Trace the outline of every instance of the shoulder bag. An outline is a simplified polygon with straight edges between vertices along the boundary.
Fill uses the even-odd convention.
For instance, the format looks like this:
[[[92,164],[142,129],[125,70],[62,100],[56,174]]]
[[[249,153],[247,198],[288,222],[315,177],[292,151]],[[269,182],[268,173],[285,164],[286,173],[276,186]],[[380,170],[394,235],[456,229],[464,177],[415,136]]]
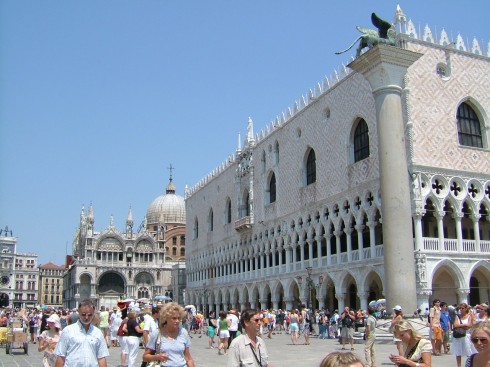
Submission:
[[[453,330],[453,337],[456,338],[462,338],[466,336],[466,329],[465,329],[462,327],[454,327]],[[458,316],[459,322],[461,325],[461,320]]]
[[[141,365],[141,367],[159,367],[161,363],[160,361],[155,361],[147,362],[143,361]],[[161,334],[159,331],[159,334],[155,343],[155,347],[152,353],[150,354],[154,355],[159,348],[160,347],[161,339]]]

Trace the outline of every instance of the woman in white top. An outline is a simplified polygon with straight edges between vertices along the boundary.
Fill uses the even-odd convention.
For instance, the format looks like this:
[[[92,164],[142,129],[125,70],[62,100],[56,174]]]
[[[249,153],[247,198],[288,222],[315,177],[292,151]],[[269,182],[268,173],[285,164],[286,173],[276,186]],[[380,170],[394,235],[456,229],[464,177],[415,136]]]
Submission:
[[[453,335],[451,348],[452,354],[456,356],[457,367],[461,367],[461,356],[469,356],[477,352],[472,344],[470,339],[470,330],[473,325],[473,315],[470,311],[469,306],[465,303],[460,304],[460,316],[455,318],[454,323],[454,328],[462,328],[466,330],[466,336],[459,338],[455,338],[453,330]]]

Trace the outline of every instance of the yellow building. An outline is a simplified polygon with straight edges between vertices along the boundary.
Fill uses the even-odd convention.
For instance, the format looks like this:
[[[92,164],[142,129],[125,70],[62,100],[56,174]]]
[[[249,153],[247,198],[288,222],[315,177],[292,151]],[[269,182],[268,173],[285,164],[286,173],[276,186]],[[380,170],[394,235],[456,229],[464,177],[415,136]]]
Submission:
[[[39,266],[39,277],[38,300],[40,304],[57,307],[61,307],[62,305],[63,276],[66,270],[65,266],[60,266],[51,262]]]

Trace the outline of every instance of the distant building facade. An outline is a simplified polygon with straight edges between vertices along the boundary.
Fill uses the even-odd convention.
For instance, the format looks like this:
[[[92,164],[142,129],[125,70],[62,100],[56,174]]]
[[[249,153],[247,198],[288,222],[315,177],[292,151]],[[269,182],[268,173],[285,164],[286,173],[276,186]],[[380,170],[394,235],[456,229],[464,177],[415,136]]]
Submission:
[[[17,238],[12,235],[12,231],[6,227],[0,231],[0,301],[4,306],[6,302],[8,306],[20,308],[29,308],[37,305],[38,279],[37,258],[37,254],[25,253],[17,253]]]
[[[90,206],[87,213],[82,209],[79,226],[76,232],[73,244],[73,263],[69,265],[63,281],[63,306],[71,308],[77,307],[79,301],[86,298],[91,298],[99,305],[114,306],[119,298],[152,298],[157,295],[173,296],[172,281],[172,267],[180,262],[184,265],[186,256],[185,229],[186,216],[184,198],[175,194],[175,188],[171,177],[165,194],[158,197],[151,203],[141,226],[135,230],[131,208],[127,217],[125,230],[119,231],[114,227],[112,217],[108,227],[100,232],[95,231],[94,209]]]
[[[436,297],[451,303],[467,302],[474,304],[490,299],[490,96],[490,49],[484,53],[477,39],[468,46],[458,34],[454,46],[444,30],[437,39],[428,26],[421,35],[398,7],[395,20],[398,47],[380,45],[366,52],[335,76],[321,83],[258,134],[254,134],[253,123],[249,121],[244,145],[194,187],[186,191],[187,234],[189,241],[186,267],[188,301],[201,309],[258,308],[290,309],[309,302],[316,308],[341,309],[344,305],[365,309],[370,301],[393,296],[387,290],[399,272],[409,269],[407,278],[397,284],[402,306],[411,312]]]
[[[60,266],[51,262],[39,266],[39,291],[38,300],[40,304],[58,308],[63,306],[63,300],[62,296],[63,292],[63,278],[66,270],[66,266]]]

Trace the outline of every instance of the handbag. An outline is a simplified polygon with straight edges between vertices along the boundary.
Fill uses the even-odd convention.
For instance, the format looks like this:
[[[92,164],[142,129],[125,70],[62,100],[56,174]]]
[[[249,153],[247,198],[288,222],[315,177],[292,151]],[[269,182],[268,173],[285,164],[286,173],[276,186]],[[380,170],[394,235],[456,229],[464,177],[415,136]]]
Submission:
[[[466,330],[464,328],[460,327],[455,327],[453,330],[453,337],[456,338],[462,338],[466,336]]]
[[[154,361],[148,362],[142,361],[141,367],[159,367],[161,363],[160,361]],[[160,346],[161,339],[161,335],[159,332],[159,334],[156,341],[155,342],[155,348],[151,354],[154,355],[159,348]]]
[[[465,329],[461,327],[456,327],[454,328],[453,329],[453,337],[456,338],[462,338],[466,336],[466,329]],[[461,323],[461,320],[459,316],[458,317],[459,323]]]

